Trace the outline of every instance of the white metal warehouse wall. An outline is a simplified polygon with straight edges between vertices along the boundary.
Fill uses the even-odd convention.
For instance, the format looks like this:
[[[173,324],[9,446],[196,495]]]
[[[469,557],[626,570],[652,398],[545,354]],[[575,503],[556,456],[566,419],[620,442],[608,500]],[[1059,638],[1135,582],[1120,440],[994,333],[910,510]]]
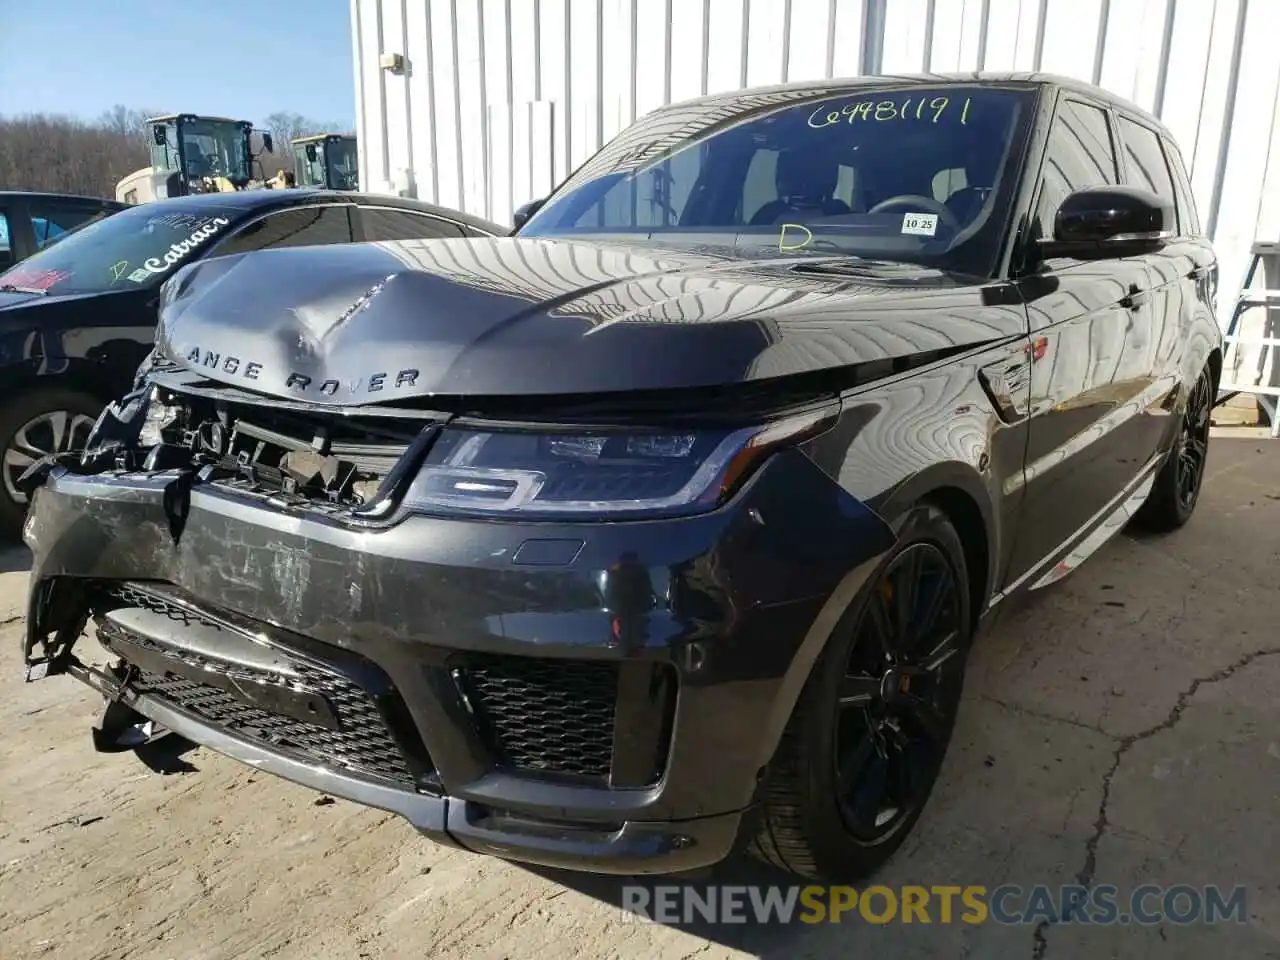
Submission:
[[[1098,83],[1161,115],[1184,149],[1203,218],[1212,231],[1224,266],[1223,300],[1231,299],[1254,238],[1280,240],[1280,54],[1280,0],[351,0],[362,189],[406,193],[509,223],[511,208],[545,192],[633,119],[663,104],[710,92],[827,76],[983,69],[1046,70]],[[403,66],[382,66],[395,53]]]

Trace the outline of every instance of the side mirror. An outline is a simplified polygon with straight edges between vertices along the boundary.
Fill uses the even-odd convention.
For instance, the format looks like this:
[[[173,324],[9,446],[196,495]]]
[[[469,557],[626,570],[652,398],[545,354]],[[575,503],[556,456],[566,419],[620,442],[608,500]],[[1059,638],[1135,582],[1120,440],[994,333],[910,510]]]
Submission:
[[[310,143],[305,146],[305,151],[306,159],[310,162],[314,162],[317,158],[317,151],[314,143]]]
[[[153,143],[158,146],[162,146],[166,144],[167,139],[166,134],[166,127],[162,124],[155,124],[152,128]]]
[[[546,197],[528,202],[516,209],[513,215],[513,232],[521,229],[527,222],[546,202]]]
[[[266,153],[274,153],[274,147],[272,135],[268,132],[263,132],[263,148]]]
[[[1126,186],[1102,186],[1076,191],[1063,201],[1055,217],[1053,237],[1040,240],[1042,252],[1048,256],[1104,257],[1157,249],[1174,234],[1175,214],[1171,203],[1148,191]]]

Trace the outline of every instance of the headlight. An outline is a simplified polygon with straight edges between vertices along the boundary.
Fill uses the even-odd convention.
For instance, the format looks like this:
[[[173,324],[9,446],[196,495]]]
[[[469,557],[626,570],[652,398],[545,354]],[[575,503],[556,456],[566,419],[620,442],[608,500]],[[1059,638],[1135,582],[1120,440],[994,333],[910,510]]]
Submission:
[[[163,431],[177,420],[181,412],[181,407],[167,405],[160,399],[158,391],[153,387],[148,396],[148,402],[137,440],[139,446],[147,448],[163,443]]]
[[[827,408],[748,428],[650,430],[588,429],[556,432],[443,430],[406,494],[406,506],[432,513],[548,517],[688,514],[713,509],[738,487],[765,455],[783,445],[814,436],[833,422],[835,409]]]

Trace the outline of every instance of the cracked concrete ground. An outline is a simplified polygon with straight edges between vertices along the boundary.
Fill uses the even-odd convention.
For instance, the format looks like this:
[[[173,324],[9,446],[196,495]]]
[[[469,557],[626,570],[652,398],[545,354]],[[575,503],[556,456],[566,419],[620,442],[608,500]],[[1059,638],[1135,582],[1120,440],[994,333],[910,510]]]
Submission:
[[[958,730],[938,789],[917,830],[876,881],[885,884],[1115,884],[1122,896],[1140,884],[1247,887],[1247,922],[1212,926],[869,925],[672,927],[619,919],[620,881],[528,869],[433,846],[393,817],[315,795],[202,750],[164,744],[142,755],[94,755],[87,732],[98,708],[94,697],[67,678],[23,686],[15,654],[25,596],[25,560],[17,550],[0,558],[0,677],[8,693],[0,701],[0,957],[92,958],[298,958],[304,960],[398,957],[1037,957],[1280,957],[1280,828],[1280,642],[1274,601],[1280,553],[1280,444],[1227,430],[1212,442],[1209,476],[1197,515],[1186,529],[1163,539],[1137,539],[1126,533],[1061,584],[1016,606],[975,648]],[[739,861],[721,869],[717,883],[780,882],[776,874]]]

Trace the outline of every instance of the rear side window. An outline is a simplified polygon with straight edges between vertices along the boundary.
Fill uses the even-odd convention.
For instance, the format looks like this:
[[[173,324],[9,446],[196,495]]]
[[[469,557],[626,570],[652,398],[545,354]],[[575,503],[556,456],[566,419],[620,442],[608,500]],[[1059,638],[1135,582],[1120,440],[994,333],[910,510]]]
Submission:
[[[218,255],[265,249],[299,246],[350,243],[353,238],[348,208],[344,205],[291,209],[271,214],[252,224],[219,247],[217,251]]]
[[[1119,123],[1121,138],[1123,142],[1128,181],[1131,185],[1148,190],[1172,204],[1177,202],[1173,182],[1158,134],[1146,127],[1121,116]]]
[[[1063,200],[1072,193],[1087,188],[1118,183],[1116,157],[1106,113],[1102,109],[1078,101],[1066,100],[1061,103],[1047,145],[1042,184],[1033,230],[1034,236],[1047,236],[1052,233],[1054,217]]]
[[[458,225],[436,217],[405,211],[382,208],[361,208],[358,213],[363,229],[363,239],[370,241],[387,241],[421,239],[458,238],[466,235]]]
[[[1182,233],[1197,237],[1202,235],[1202,229],[1192,190],[1179,149],[1170,140],[1164,140],[1163,144],[1173,177],[1175,193],[1179,210],[1180,229]]]

